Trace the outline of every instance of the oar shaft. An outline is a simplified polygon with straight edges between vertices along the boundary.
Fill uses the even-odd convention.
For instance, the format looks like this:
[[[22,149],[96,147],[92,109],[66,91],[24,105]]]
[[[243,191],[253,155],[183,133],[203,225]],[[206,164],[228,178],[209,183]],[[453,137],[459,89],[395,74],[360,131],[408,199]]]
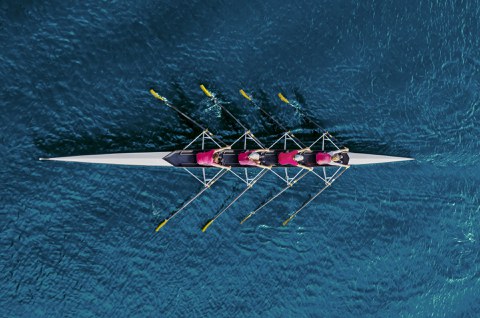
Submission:
[[[311,117],[307,115],[307,113],[299,108],[297,108],[293,106],[297,111],[301,113],[304,118],[305,118],[311,123],[318,128],[324,131],[326,131],[326,130],[314,121]]]
[[[199,197],[201,194],[207,190],[217,181],[229,170],[225,169],[221,172],[212,180],[199,192],[185,203],[177,210],[173,213],[167,218],[157,227],[157,231],[171,219],[177,215],[177,214],[183,210]]]
[[[250,186],[246,188],[234,199],[223,209],[213,218],[214,220],[218,218],[220,216],[226,211],[241,197],[249,190],[250,190],[251,187]]]
[[[183,210],[196,199],[204,192],[210,187],[207,186],[205,187],[193,197],[185,203],[183,204],[181,208],[176,211],[168,217],[163,220],[163,221],[159,223],[155,230],[157,232],[163,227],[167,224],[167,222]]]
[[[204,85],[203,84],[199,86],[205,94],[214,102],[214,104],[219,106],[242,127],[257,144],[263,148],[264,148],[264,146],[250,131],[246,126],[242,124],[240,120],[233,115],[230,111],[219,102],[218,101],[212,93],[206,89]],[[247,94],[243,92],[242,96],[243,94],[248,100],[248,96]]]
[[[150,93],[156,98],[163,102],[166,106],[174,110],[185,118],[187,119],[201,129],[205,131],[206,129],[200,124],[189,116],[184,113],[181,111],[176,107],[170,103],[167,99],[162,96],[161,96],[152,89],[150,89]]]
[[[264,174],[268,171],[268,169],[264,169],[264,170],[260,172],[250,184],[238,195],[223,209],[218,213],[202,227],[202,232],[205,232],[212,223],[226,211],[241,197],[249,190],[251,189],[256,182],[262,178]]]
[[[308,172],[303,173],[300,177],[295,180],[286,187],[281,190],[281,191],[264,203],[259,207],[244,218],[241,223],[242,223],[262,209],[274,200],[300,180],[307,175],[310,171],[306,171]]]
[[[185,203],[183,204],[181,208],[180,208],[168,217],[168,220],[172,219],[175,216],[180,212],[183,210],[195,200],[204,192],[210,187],[205,187],[193,197]]]
[[[150,89],[150,93],[157,99],[161,101],[168,107],[172,109],[191,122],[199,128],[208,133],[208,135],[218,143],[224,145],[226,144],[217,138],[210,132],[200,124],[192,118],[184,113],[176,107],[169,102],[166,98],[160,95],[155,91],[152,89]]]
[[[262,178],[264,174],[269,170],[265,169],[263,171],[258,174],[254,181],[251,182],[244,190],[221,211],[213,218],[215,219],[217,218],[222,214],[229,208],[242,196],[249,190],[253,187],[256,182]]]
[[[306,207],[309,204],[325,190],[332,185],[330,184],[328,184],[307,201],[293,214],[292,215],[293,217]]]
[[[233,200],[223,209],[218,213],[203,226],[201,230],[203,231],[201,232],[205,232],[212,223],[219,217],[239,199],[242,195],[248,191],[251,187],[250,186],[245,189]]]
[[[309,116],[303,111],[298,110],[308,121],[314,125],[319,129],[323,131],[329,138],[333,140],[340,145],[341,145],[338,140],[334,137],[324,128],[318,124]]]
[[[205,94],[207,96],[217,105],[219,106],[231,117],[246,131],[248,131],[248,130],[232,113],[218,101],[212,93],[206,89],[204,85],[203,84],[199,86]]]
[[[274,200],[283,193],[291,187],[291,184],[283,189],[278,193],[263,204],[255,210],[254,211],[250,213],[250,215],[254,215],[255,214],[264,207]]]
[[[303,110],[298,106],[296,105],[294,105],[288,100],[280,93],[279,92],[278,96],[281,100],[292,107],[297,111],[309,122],[325,133],[326,133],[328,137],[334,140],[338,143],[338,140],[337,140],[324,128],[317,123]]]
[[[220,104],[222,103],[217,103],[220,107],[236,121],[245,131],[248,131],[248,129],[227,109],[222,105]]]
[[[257,107],[258,109],[269,118],[278,126],[284,131],[288,131],[288,129],[284,126],[271,115],[262,108],[258,106]],[[256,105],[255,103],[254,105]],[[253,104],[253,101],[252,102]]]
[[[251,96],[249,96],[242,88],[240,91],[241,95],[245,97],[246,99],[252,103],[254,107],[258,109],[269,118],[278,126],[283,130],[286,131],[290,131],[284,126],[276,119],[266,111],[262,108],[253,100]],[[288,135],[304,148],[306,148],[306,145],[305,145],[297,138],[291,133]]]
[[[307,201],[296,211],[291,215],[290,215],[288,219],[283,222],[284,227],[285,226],[301,211],[317,197],[325,190],[332,185],[334,181],[340,177],[348,168],[345,168],[342,172],[337,175],[334,180],[331,181],[324,187],[312,197]]]

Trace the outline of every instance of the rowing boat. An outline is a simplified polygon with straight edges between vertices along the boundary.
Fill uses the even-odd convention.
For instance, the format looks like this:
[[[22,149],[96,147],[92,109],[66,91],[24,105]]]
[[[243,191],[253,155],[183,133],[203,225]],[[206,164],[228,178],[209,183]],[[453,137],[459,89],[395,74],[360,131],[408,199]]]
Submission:
[[[324,130],[303,111],[298,103],[291,102],[280,93],[278,95],[281,101],[291,106],[306,119],[323,131],[321,135],[308,147],[278,121],[259,106],[244,90],[240,90],[241,95],[247,99],[256,109],[261,111],[285,131],[273,144],[267,147],[229,111],[213,93],[206,89],[204,85],[200,85],[201,89],[214,104],[219,107],[235,120],[244,130],[244,134],[232,143],[221,155],[222,168],[197,165],[196,157],[197,153],[205,151],[208,142],[219,148],[227,145],[197,122],[170,103],[167,99],[151,89],[150,93],[168,107],[174,110],[200,128],[202,132],[183,149],[159,152],[119,153],[45,158],[39,158],[43,160],[84,163],[142,166],[150,166],[170,168],[182,168],[203,185],[203,189],[186,202],[182,206],[160,222],[155,230],[159,231],[164,225],[193,202],[225,174],[229,172],[246,184],[246,188],[202,227],[203,232],[221,215],[225,212],[258,181],[269,171],[281,179],[287,185],[275,195],[247,215],[241,222],[242,224],[287,190],[308,175],[312,175],[322,180],[323,185],[320,190],[304,203],[284,221],[282,225],[287,225],[294,217],[340,177],[351,166],[388,163],[413,160],[412,158],[350,152],[345,152],[342,157],[342,165],[317,165],[315,158],[318,153],[324,153],[330,150],[341,150],[338,144],[331,134]],[[302,169],[281,165],[277,162],[279,153],[304,148],[310,149],[303,153],[303,162]],[[240,165],[238,158],[240,152],[258,148],[263,149],[262,156],[262,167]],[[196,143],[200,143],[202,147],[192,148]],[[248,147],[248,143],[253,143],[255,147]],[[214,171],[213,176],[206,171]],[[238,171],[244,169],[244,174]]]
[[[70,162],[104,164],[126,165],[139,166],[177,167],[178,168],[186,167],[191,168],[208,168],[212,169],[214,167],[209,167],[201,166],[196,163],[196,153],[204,151],[200,149],[195,150],[177,150],[169,152],[152,152],[130,153],[120,153],[91,155],[73,156],[50,158],[40,158],[40,160],[46,160]],[[348,165],[359,165],[389,163],[412,160],[411,158],[348,152]],[[236,168],[259,169],[253,166],[240,166],[238,162],[238,155],[242,150],[226,150],[223,155],[223,164]],[[277,163],[277,155],[280,150],[276,150],[268,154],[264,164],[272,164],[274,168],[285,168]],[[315,155],[321,151],[314,151],[304,154],[306,165],[314,168],[324,166],[318,166],[314,164]]]

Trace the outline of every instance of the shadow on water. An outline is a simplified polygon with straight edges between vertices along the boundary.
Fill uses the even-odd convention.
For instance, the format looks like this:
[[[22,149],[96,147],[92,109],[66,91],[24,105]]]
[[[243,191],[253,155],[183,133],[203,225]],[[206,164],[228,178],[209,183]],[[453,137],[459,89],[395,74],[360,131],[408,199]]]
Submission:
[[[259,106],[269,114],[276,120],[280,122],[282,126],[288,129],[292,129],[289,123],[286,123],[277,113],[272,111],[277,105],[275,103],[264,90],[260,90],[257,94],[254,94],[254,98],[258,101]],[[260,111],[259,113],[262,119],[264,119],[268,127],[268,131],[276,134],[280,134],[285,132],[270,118],[267,115]]]
[[[305,126],[306,127],[310,127],[311,129],[315,129],[319,128],[315,125],[321,126],[323,130],[327,131],[326,127],[328,126],[327,123],[317,120],[319,119],[314,119],[312,115],[307,111],[309,108],[307,101],[297,88],[293,90],[296,101],[302,106],[302,108],[303,116],[300,112],[296,112],[302,119],[302,121]]]
[[[104,129],[108,128],[108,133],[95,134],[89,131],[84,131],[79,133],[53,132],[46,135],[38,135],[33,137],[33,142],[36,147],[43,152],[45,156],[65,156],[123,152],[161,151],[179,149],[183,148],[192,140],[201,133],[201,129],[183,116],[173,110],[165,109],[172,116],[177,116],[180,120],[179,129],[172,130],[171,125],[168,125],[170,130],[162,129],[162,120],[157,120],[146,123],[140,129],[127,127],[113,129],[106,127],[99,127]],[[166,96],[172,96],[172,104],[180,110],[198,122],[205,128],[216,126],[215,119],[209,117],[200,109],[199,104],[191,100],[186,92],[178,82],[172,82],[170,93],[166,92]],[[225,113],[220,122],[220,129],[216,128],[214,132],[218,134],[223,141],[234,141],[238,136],[238,127],[231,130],[231,126],[238,125]],[[189,127],[187,129],[181,127]]]
[[[220,122],[218,127],[224,134],[226,130],[227,131],[236,133],[240,134],[243,133],[243,129],[241,125],[234,120],[224,109],[219,106],[215,106],[220,113]],[[222,92],[216,91],[215,90],[215,94],[218,99],[218,102],[238,119],[243,126],[246,121],[243,119],[239,110],[235,103],[230,100],[229,96],[224,95]],[[199,81],[198,84],[199,85],[203,83],[206,87],[216,87],[216,85]],[[210,107],[211,106],[215,105],[211,102],[209,102]]]
[[[65,156],[94,154],[124,152],[131,152],[154,151],[170,150],[177,147],[173,141],[175,140],[179,141],[193,139],[195,135],[191,133],[184,133],[180,134],[171,132],[167,133],[160,131],[150,131],[148,134],[141,130],[123,130],[119,131],[113,131],[106,134],[98,134],[92,135],[87,132],[80,134],[53,133],[47,136],[36,136],[33,141],[36,147],[48,156]]]
[[[185,91],[178,82],[172,82],[172,88],[175,93],[175,96],[172,101],[173,105],[179,109],[179,110],[188,115],[195,111],[197,107],[196,103],[190,99]],[[175,113],[184,125],[190,128],[194,131],[200,129],[190,121],[183,116],[175,112]],[[206,126],[202,123],[199,124],[204,127]]]
[[[121,129],[111,130],[107,133],[96,134],[86,131],[79,134],[60,132],[47,135],[34,137],[34,145],[47,156],[61,156],[124,152],[165,151],[182,148],[197,136],[202,131],[187,119],[172,110],[167,110],[177,116],[188,129],[179,129],[167,131],[158,126],[162,122],[148,123],[140,129]],[[189,97],[182,85],[177,82],[171,82],[171,92],[166,96],[172,96],[172,103],[180,110],[198,121],[203,127],[208,128],[217,135],[227,144],[232,142],[242,134],[242,128],[226,112],[222,111],[220,119],[214,118]],[[323,131],[316,127],[311,120],[291,108],[282,108],[275,113],[272,109],[279,109],[279,102],[273,101],[265,91],[261,90],[253,94],[260,107],[270,114],[286,128],[295,131],[295,135],[307,145],[316,140]],[[409,152],[389,145],[381,140],[340,131],[331,134],[339,147],[348,146],[351,152],[408,156]],[[249,112],[249,116],[261,116],[263,130],[253,133],[268,146],[276,140],[284,131],[260,110],[253,114]],[[218,98],[229,111],[240,119],[242,123],[246,122],[233,102],[229,101],[228,96],[217,93]],[[305,109],[309,109],[307,101],[297,88],[294,92],[295,100]],[[315,121],[320,127],[324,127],[324,122]],[[211,105],[210,101],[205,105]],[[298,118],[291,115],[296,114]]]

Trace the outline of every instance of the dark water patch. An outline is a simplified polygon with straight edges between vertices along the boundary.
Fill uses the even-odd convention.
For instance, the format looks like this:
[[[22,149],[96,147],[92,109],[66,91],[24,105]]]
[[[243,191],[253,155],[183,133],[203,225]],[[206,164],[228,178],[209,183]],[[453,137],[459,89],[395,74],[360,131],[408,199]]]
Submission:
[[[173,149],[176,145],[180,144],[185,140],[193,139],[196,136],[192,134],[184,135],[179,135],[176,133],[166,134],[163,132],[153,132],[150,134],[142,136],[143,131],[131,131],[123,130],[117,133],[113,132],[107,135],[92,135],[87,132],[83,135],[59,135],[34,139],[34,144],[40,151],[48,156],[64,156],[124,152],[160,151]]]

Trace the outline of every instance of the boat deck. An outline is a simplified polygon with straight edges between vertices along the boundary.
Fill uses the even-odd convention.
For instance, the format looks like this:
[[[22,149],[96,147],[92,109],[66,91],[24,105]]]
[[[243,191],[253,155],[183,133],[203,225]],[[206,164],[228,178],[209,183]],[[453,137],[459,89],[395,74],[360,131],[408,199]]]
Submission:
[[[196,154],[206,150],[182,150],[178,151],[175,151],[169,154],[165,157],[163,159],[172,165],[178,167],[192,168],[199,167],[206,167],[197,164],[196,159]],[[225,150],[221,156],[223,165],[232,167],[255,168],[255,166],[243,166],[238,163],[238,154],[245,151],[243,150]],[[262,164],[267,166],[271,165],[275,167],[286,167],[278,164],[278,154],[285,151],[283,150],[272,150],[269,152],[263,154],[261,160]],[[304,160],[303,165],[310,167],[318,167],[315,158],[317,153],[322,151],[303,152]],[[344,160],[343,164],[348,164],[349,156],[344,153]]]

